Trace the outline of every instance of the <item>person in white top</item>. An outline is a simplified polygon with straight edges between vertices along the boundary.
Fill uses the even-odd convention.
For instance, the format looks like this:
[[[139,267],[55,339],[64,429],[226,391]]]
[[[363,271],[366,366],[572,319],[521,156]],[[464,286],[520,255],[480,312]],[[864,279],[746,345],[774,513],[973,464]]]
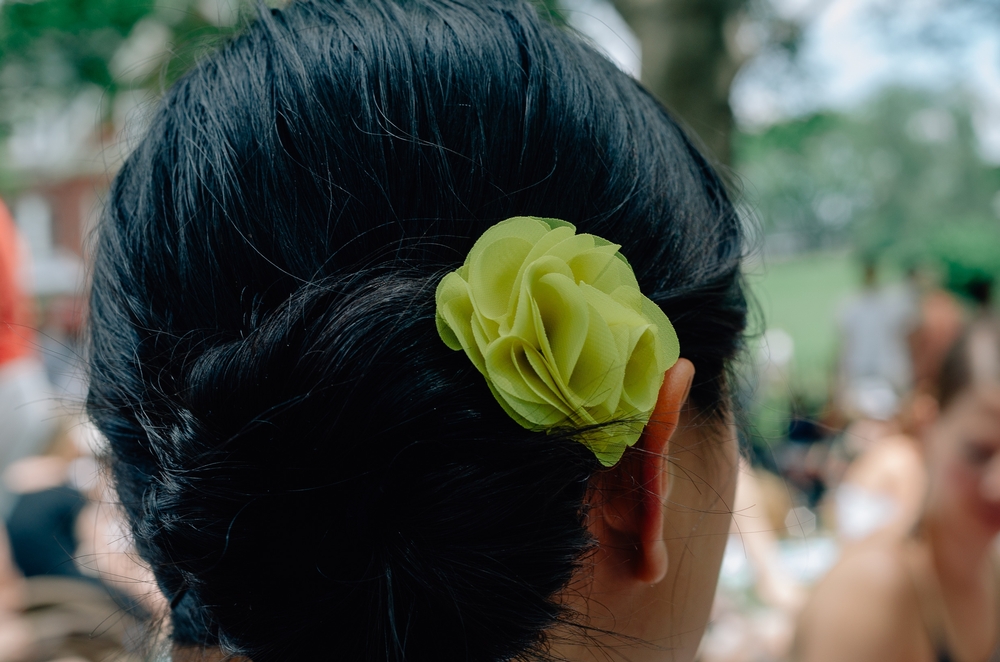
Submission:
[[[867,262],[864,266],[864,284],[862,290],[843,303],[838,315],[840,350],[838,373],[838,390],[842,407],[851,418],[889,419],[896,413],[900,399],[911,389],[913,374],[908,339],[918,323],[918,298],[916,289],[910,281],[886,287],[878,287],[875,262]]]

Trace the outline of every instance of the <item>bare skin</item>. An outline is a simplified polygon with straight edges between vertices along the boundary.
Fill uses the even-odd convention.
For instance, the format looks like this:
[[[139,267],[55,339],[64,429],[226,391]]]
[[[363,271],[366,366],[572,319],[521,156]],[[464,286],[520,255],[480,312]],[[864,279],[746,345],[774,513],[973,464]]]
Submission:
[[[656,408],[636,449],[627,453],[620,465],[595,477],[596,501],[590,513],[589,528],[599,543],[599,549],[566,594],[566,602],[584,617],[584,624],[608,634],[593,632],[589,641],[581,641],[578,634],[562,633],[570,643],[555,644],[553,654],[558,658],[582,661],[616,659],[662,662],[692,660],[707,622],[730,525],[738,464],[735,430],[729,422],[706,422],[705,417],[685,404],[695,369],[690,362],[682,358],[667,374]]]
[[[860,662],[933,662],[945,650],[954,662],[986,662],[1000,644],[1000,621],[997,567],[992,557],[992,541],[1000,531],[1000,385],[980,384],[961,392],[925,433],[929,486],[927,500],[918,527],[913,532],[884,531],[855,546],[817,587],[800,621],[796,659],[806,662],[853,660]]]
[[[901,535],[912,529],[920,515],[926,491],[924,460],[918,441],[905,434],[896,434],[877,441],[856,459],[844,475],[842,483],[854,485],[866,491],[889,498],[896,507],[893,519],[883,524]]]

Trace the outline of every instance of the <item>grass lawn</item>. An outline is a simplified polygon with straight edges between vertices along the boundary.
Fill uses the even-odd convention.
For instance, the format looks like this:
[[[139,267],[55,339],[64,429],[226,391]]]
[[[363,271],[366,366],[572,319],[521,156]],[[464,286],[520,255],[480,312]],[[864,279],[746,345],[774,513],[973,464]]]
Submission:
[[[781,328],[795,341],[789,388],[804,393],[812,401],[824,399],[835,356],[837,336],[836,321],[838,307],[843,300],[858,288],[861,280],[860,267],[854,258],[844,253],[814,253],[769,263],[749,270],[748,280],[763,319],[765,329]]]

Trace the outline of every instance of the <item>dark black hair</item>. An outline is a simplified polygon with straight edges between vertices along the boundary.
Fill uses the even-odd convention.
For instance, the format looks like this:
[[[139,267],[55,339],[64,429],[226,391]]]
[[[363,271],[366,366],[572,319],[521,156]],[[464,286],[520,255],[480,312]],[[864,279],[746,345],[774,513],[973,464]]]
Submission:
[[[977,274],[966,283],[965,288],[968,295],[974,303],[981,307],[986,308],[992,303],[992,292],[994,279],[992,275]]]
[[[683,355],[697,366],[692,400],[703,412],[726,408],[724,369],[739,347],[747,311],[739,271],[742,230],[721,180],[665,111],[642,87],[570,34],[542,20],[521,0],[312,0],[261,13],[240,37],[203,61],[168,91],[145,136],[115,178],[97,234],[91,303],[89,412],[109,441],[114,476],[138,546],[172,605],[173,639],[181,645],[217,645],[260,662],[331,657],[348,660],[505,660],[545,650],[545,631],[565,616],[556,597],[593,543],[582,524],[588,480],[601,466],[583,445],[563,436],[525,431],[507,416],[465,354],[447,349],[434,327],[434,289],[443,274],[461,264],[474,241],[492,224],[517,214],[560,218],[622,245],[644,293],[660,305],[676,326]]]
[[[970,323],[947,352],[943,362],[936,394],[940,408],[944,409],[953,403],[957,396],[978,381],[989,379],[1000,381],[1000,367],[996,357],[1000,355],[1000,320],[990,315],[983,315]]]

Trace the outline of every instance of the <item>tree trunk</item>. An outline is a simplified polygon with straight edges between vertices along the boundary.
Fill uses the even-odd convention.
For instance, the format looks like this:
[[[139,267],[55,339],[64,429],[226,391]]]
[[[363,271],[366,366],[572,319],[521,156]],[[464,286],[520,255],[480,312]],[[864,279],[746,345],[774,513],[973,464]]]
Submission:
[[[731,156],[730,143],[733,121],[729,100],[729,88],[740,64],[732,53],[730,33],[735,29],[738,13],[747,0],[613,0],[616,7],[638,37],[642,51],[642,81],[700,140],[707,149],[710,157],[727,165]]]

